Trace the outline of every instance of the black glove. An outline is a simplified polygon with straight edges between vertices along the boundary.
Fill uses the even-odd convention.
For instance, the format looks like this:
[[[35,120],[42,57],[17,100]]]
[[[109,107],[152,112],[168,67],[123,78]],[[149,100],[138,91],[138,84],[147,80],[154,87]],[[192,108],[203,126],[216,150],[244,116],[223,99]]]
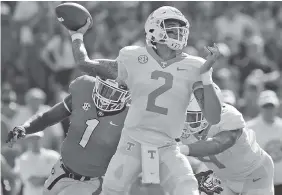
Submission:
[[[16,141],[16,140],[24,138],[26,135],[25,128],[21,126],[19,126],[15,127],[12,131],[9,131],[8,136],[6,142],[7,143],[11,144],[10,145],[11,148],[13,145]]]
[[[195,176],[198,181],[199,191],[202,192],[206,193],[208,195],[214,195],[214,193],[219,194],[223,191],[223,188],[220,186],[218,185],[222,182],[217,178],[216,178],[212,175],[213,173],[212,169],[207,171],[198,173],[199,174],[195,174]]]

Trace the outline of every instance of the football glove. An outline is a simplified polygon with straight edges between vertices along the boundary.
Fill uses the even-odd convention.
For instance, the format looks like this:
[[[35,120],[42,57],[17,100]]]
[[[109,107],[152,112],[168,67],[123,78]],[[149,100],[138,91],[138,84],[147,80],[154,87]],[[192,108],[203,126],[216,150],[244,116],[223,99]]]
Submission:
[[[9,146],[12,147],[15,142],[19,139],[21,139],[25,137],[26,136],[26,132],[24,127],[20,126],[16,126],[12,131],[9,131],[8,136],[6,142],[7,143],[9,143]]]
[[[219,186],[221,183],[221,181],[213,175],[213,171],[212,170],[208,170],[208,171],[197,173],[199,174],[195,174],[195,176],[198,181],[199,191],[202,192],[206,193],[208,195],[220,194],[223,190],[224,189],[220,186]]]

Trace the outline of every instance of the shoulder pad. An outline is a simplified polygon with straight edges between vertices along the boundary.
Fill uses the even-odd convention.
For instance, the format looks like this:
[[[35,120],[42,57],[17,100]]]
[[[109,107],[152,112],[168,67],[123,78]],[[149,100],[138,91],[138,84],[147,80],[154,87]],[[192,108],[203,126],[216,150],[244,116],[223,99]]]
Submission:
[[[144,47],[136,46],[126,46],[124,47],[120,50],[120,53],[124,53],[137,51],[138,50]]]
[[[255,117],[257,118],[254,118],[250,120],[249,119],[246,123],[246,126],[250,128],[254,128],[252,127],[255,126],[257,123],[257,119],[259,118]]]
[[[232,130],[244,128],[246,125],[244,119],[242,115],[236,108],[232,106],[227,104],[223,104],[223,106],[221,116],[221,120],[218,125],[219,125],[220,129],[225,130]]]
[[[119,55],[117,59],[118,63],[123,62],[123,60],[127,59],[131,59],[140,55],[144,54],[145,48],[146,47],[134,46],[127,46],[123,48],[122,48],[119,53]],[[129,63],[123,63],[126,65]]]
[[[53,150],[46,150],[45,153],[46,153],[48,157],[53,158],[58,158],[59,160],[60,154],[59,153]]]
[[[194,56],[184,53],[185,57],[186,60],[190,62],[193,62],[193,65],[201,67],[199,66],[203,65],[206,61],[204,58],[196,56]]]
[[[92,83],[94,86],[96,79],[96,78],[91,76],[85,75],[78,77],[70,83],[69,88],[71,93],[71,90],[76,86],[80,86],[82,84],[83,86],[83,83]]]

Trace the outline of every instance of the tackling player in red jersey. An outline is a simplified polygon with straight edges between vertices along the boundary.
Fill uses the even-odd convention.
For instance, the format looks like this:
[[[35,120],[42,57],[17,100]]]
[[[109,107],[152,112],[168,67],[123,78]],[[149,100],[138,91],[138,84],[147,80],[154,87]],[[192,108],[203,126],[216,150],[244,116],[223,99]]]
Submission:
[[[69,116],[71,124],[67,136],[64,141],[61,148],[61,157],[60,161],[56,163],[51,171],[51,174],[45,184],[44,195],[53,195],[57,194],[64,195],[76,195],[79,193],[86,195],[98,195],[101,191],[102,177],[105,173],[109,162],[116,150],[125,118],[128,109],[126,103],[130,97],[127,90],[122,86],[118,87],[117,83],[111,80],[104,81],[98,77],[82,76],[74,80],[70,85],[70,94],[65,98],[63,102],[58,103],[49,110],[32,118],[23,125],[14,128],[13,131],[9,132],[8,141],[12,143],[20,138],[24,138],[25,134],[29,134],[41,131],[47,127],[59,122]],[[204,184],[210,173],[202,173],[196,176],[199,182],[199,190],[209,192],[208,194],[213,194],[212,186],[205,186]]]
[[[74,195],[81,194],[85,195],[100,194],[102,182],[102,177],[105,173],[110,160],[115,152],[119,141],[122,128],[128,110],[126,104],[130,96],[128,92],[124,86],[120,86],[115,82],[111,80],[104,80],[98,77],[82,76],[74,80],[70,85],[69,90],[70,94],[61,102],[52,107],[50,110],[34,117],[21,126],[16,127],[9,134],[8,141],[12,142],[19,138],[23,138],[25,134],[29,134],[44,130],[45,128],[61,121],[66,117],[70,117],[70,126],[66,137],[61,148],[61,160],[55,164],[48,179],[45,184],[44,195],[53,195],[57,194],[64,195]]]

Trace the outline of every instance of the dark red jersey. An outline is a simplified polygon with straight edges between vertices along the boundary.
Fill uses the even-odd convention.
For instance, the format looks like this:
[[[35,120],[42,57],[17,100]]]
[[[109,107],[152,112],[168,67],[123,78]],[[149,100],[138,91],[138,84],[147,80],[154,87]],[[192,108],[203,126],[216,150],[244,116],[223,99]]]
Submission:
[[[92,95],[95,83],[95,78],[88,76],[81,76],[72,82],[70,86],[71,101],[65,102],[66,108],[71,111],[70,120],[70,126],[66,137],[62,145],[61,151],[62,159],[65,165],[77,173],[86,176],[95,177],[104,175],[108,165],[117,148],[121,133],[128,108],[126,108],[118,113],[110,114],[104,114],[97,109],[93,101]]]

